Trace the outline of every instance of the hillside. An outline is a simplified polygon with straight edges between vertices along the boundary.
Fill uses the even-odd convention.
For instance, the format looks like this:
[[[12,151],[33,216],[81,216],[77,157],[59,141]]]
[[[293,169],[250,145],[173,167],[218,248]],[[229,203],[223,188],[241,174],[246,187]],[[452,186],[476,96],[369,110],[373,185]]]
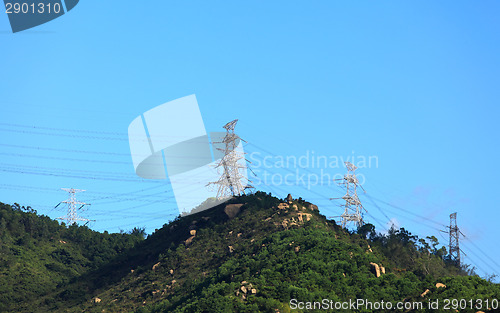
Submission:
[[[25,305],[67,283],[73,278],[77,277],[90,270],[96,269],[107,263],[113,258],[144,239],[144,230],[136,229],[130,234],[112,234],[95,232],[86,227],[79,227],[75,225],[68,227],[62,225],[46,216],[39,216],[32,208],[0,203],[0,312],[17,312],[19,305]]]
[[[301,199],[288,202],[257,191],[254,195],[239,197],[211,209],[178,219],[166,225],[144,240],[137,240],[134,247],[117,252],[104,260],[96,250],[92,257],[101,257],[99,263],[92,263],[91,256],[86,256],[89,263],[78,272],[58,282],[58,287],[44,290],[45,296],[20,302],[13,312],[261,312],[301,312],[293,309],[300,302],[330,300],[337,302],[359,299],[410,303],[416,301],[427,305],[428,301],[451,299],[500,299],[500,287],[481,279],[465,268],[459,268],[446,257],[446,252],[433,237],[420,239],[403,229],[392,230],[386,235],[377,234],[370,223],[354,233],[348,232],[319,214],[316,206]],[[352,310],[348,308],[341,312],[379,312],[392,310]],[[97,236],[120,236],[131,243],[129,235],[94,234]],[[12,270],[12,265],[2,266],[2,271]],[[439,312],[434,310],[419,310],[419,312]],[[66,267],[71,268],[73,263],[67,262]],[[459,310],[464,313],[478,310]]]

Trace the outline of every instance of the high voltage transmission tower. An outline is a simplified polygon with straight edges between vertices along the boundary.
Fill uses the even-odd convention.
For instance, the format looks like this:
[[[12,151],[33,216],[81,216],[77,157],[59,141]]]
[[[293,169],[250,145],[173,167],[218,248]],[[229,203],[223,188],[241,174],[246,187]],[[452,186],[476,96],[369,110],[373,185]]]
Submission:
[[[91,205],[87,203],[76,201],[76,193],[86,191],[84,190],[69,188],[60,188],[63,190],[68,192],[69,196],[68,200],[61,202],[54,207],[56,208],[63,203],[67,204],[67,215],[56,219],[67,221],[68,225],[71,225],[79,221],[87,223],[94,220],[87,219],[78,216],[78,211],[82,209],[86,205]],[[78,207],[77,209],[77,205],[81,205]]]
[[[358,186],[364,190],[361,185],[360,185],[355,173],[357,167],[353,164],[349,162],[344,162],[346,167],[348,171],[341,180],[339,184],[343,186],[346,190],[346,194],[341,198],[332,198],[329,200],[341,199],[345,200],[345,204],[340,206],[344,208],[344,213],[340,215],[342,228],[346,228],[348,223],[355,223],[358,228],[364,224],[362,214],[362,210],[366,210],[362,205],[357,194],[357,190]]]
[[[237,135],[234,131],[236,124],[238,120],[236,119],[223,126],[226,130],[226,134],[221,143],[225,144],[224,148],[216,148],[219,150],[224,152],[224,155],[215,168],[222,169],[221,177],[215,182],[211,182],[207,185],[218,185],[217,194],[217,199],[222,199],[243,194],[245,189],[253,187],[248,184],[251,181],[239,171],[247,167],[242,163],[247,161],[244,157],[244,152],[236,150],[240,140],[246,142]],[[241,182],[246,179],[246,182]]]
[[[457,262],[460,267],[461,264],[461,252],[463,253],[460,248],[459,245],[460,234],[465,237],[465,236],[460,230],[457,225],[457,212],[450,214],[450,222],[449,231],[442,231],[449,234],[449,254],[451,258]]]

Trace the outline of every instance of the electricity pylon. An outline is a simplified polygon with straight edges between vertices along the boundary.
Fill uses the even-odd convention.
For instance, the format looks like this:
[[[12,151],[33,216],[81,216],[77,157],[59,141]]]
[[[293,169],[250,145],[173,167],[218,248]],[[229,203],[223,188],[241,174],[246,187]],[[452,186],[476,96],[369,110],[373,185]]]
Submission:
[[[344,213],[340,215],[342,228],[346,228],[348,223],[355,223],[359,229],[364,223],[362,215],[362,210],[366,210],[362,205],[357,194],[357,190],[358,186],[364,190],[360,184],[355,174],[357,167],[353,164],[349,162],[344,162],[348,172],[342,179],[337,179],[341,181],[339,184],[343,186],[346,190],[346,194],[340,198],[332,198],[329,200],[340,199],[345,200],[345,204],[340,206],[344,208]]]
[[[458,266],[462,265],[461,264],[461,252],[465,254],[460,248],[459,245],[460,235],[465,236],[460,230],[457,225],[457,212],[450,214],[450,222],[449,231],[442,231],[449,234],[449,254],[451,258],[457,262]]]
[[[217,149],[224,152],[224,155],[220,161],[216,166],[219,170],[222,169],[221,177],[215,182],[211,182],[207,185],[218,185],[217,194],[217,199],[223,199],[244,194],[244,190],[253,187],[248,184],[250,182],[247,177],[239,171],[247,167],[242,162],[248,161],[244,157],[244,153],[237,150],[239,140],[246,142],[236,134],[234,132],[235,127],[238,120],[236,119],[223,126],[226,130],[226,134],[221,143],[224,143],[225,147]],[[245,183],[241,182],[246,179]]]
[[[57,219],[67,221],[68,225],[71,225],[79,221],[87,223],[93,220],[91,220],[84,218],[78,216],[78,211],[82,209],[86,205],[91,205],[87,203],[76,201],[76,193],[86,191],[84,190],[69,188],[60,188],[63,190],[68,192],[69,196],[68,200],[62,201],[54,207],[56,208],[63,203],[67,204],[67,215],[62,217],[58,217]],[[81,205],[78,207],[77,209],[77,205]]]

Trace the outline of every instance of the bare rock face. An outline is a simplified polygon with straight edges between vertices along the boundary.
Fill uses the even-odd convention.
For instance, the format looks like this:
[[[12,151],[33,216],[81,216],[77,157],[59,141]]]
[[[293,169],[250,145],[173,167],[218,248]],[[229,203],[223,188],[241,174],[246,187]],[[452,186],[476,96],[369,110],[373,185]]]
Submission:
[[[290,204],[292,203],[293,199],[291,195],[292,194],[288,194],[287,199],[286,197],[286,201]]]
[[[446,288],[446,285],[441,283],[437,283],[436,286],[436,288]]]
[[[190,230],[190,234],[191,236],[195,236],[196,234],[196,230]]]
[[[102,300],[100,298],[96,297],[92,299],[92,302],[95,303],[100,303]]]
[[[232,253],[234,252],[234,247],[232,246],[228,246],[229,252]]]
[[[423,297],[425,297],[430,291],[428,288],[427,290],[423,292],[420,296]]]
[[[241,206],[243,206],[243,204],[228,204],[224,209],[225,214],[231,219],[235,217],[235,216],[239,214]]]

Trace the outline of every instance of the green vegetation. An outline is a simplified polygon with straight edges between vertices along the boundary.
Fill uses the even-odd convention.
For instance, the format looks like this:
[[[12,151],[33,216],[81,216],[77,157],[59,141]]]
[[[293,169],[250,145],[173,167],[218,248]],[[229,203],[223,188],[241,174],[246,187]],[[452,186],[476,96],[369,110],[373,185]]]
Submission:
[[[41,296],[49,293],[87,271],[99,268],[124,251],[131,248],[138,242],[144,239],[144,230],[136,229],[130,234],[112,234],[95,232],[86,227],[80,227],[73,225],[66,227],[46,216],[38,216],[34,210],[29,207],[21,207],[16,204],[12,206],[0,203],[0,312],[9,311],[15,312],[19,306],[34,300]]]
[[[500,287],[476,276],[468,267],[460,268],[446,256],[446,249],[440,246],[435,237],[420,239],[404,229],[393,229],[384,235],[377,233],[372,224],[365,225],[356,232],[348,232],[319,214],[315,206],[300,199],[288,204],[265,193],[258,192],[253,195],[240,197],[208,210],[177,219],[143,240],[141,231],[136,229],[133,234],[100,234],[83,227],[73,226],[66,228],[47,218],[4,205],[0,216],[10,216],[10,225],[26,225],[19,221],[30,216],[37,226],[30,232],[30,228],[18,226],[7,228],[7,242],[10,263],[1,263],[1,273],[10,273],[6,281],[13,289],[6,290],[4,298],[12,305],[3,309],[15,312],[126,312],[149,313],[174,312],[301,312],[290,308],[289,302],[292,298],[302,302],[309,301],[363,299],[374,301],[420,301],[426,307],[429,300],[460,299],[500,299]],[[23,288],[33,295],[23,300],[12,298]],[[37,235],[42,224],[54,227],[44,236]],[[385,269],[378,278],[374,264]],[[26,258],[12,252],[15,247],[22,250]],[[436,283],[442,283],[447,287],[437,288]],[[25,275],[30,275],[37,280],[25,279]],[[25,269],[15,266],[22,261]],[[375,310],[361,310],[358,312],[378,312]],[[460,312],[475,312],[478,310],[460,310]],[[418,312],[437,312],[431,309]],[[355,312],[348,309],[341,312]],[[37,244],[28,244],[37,240]]]

